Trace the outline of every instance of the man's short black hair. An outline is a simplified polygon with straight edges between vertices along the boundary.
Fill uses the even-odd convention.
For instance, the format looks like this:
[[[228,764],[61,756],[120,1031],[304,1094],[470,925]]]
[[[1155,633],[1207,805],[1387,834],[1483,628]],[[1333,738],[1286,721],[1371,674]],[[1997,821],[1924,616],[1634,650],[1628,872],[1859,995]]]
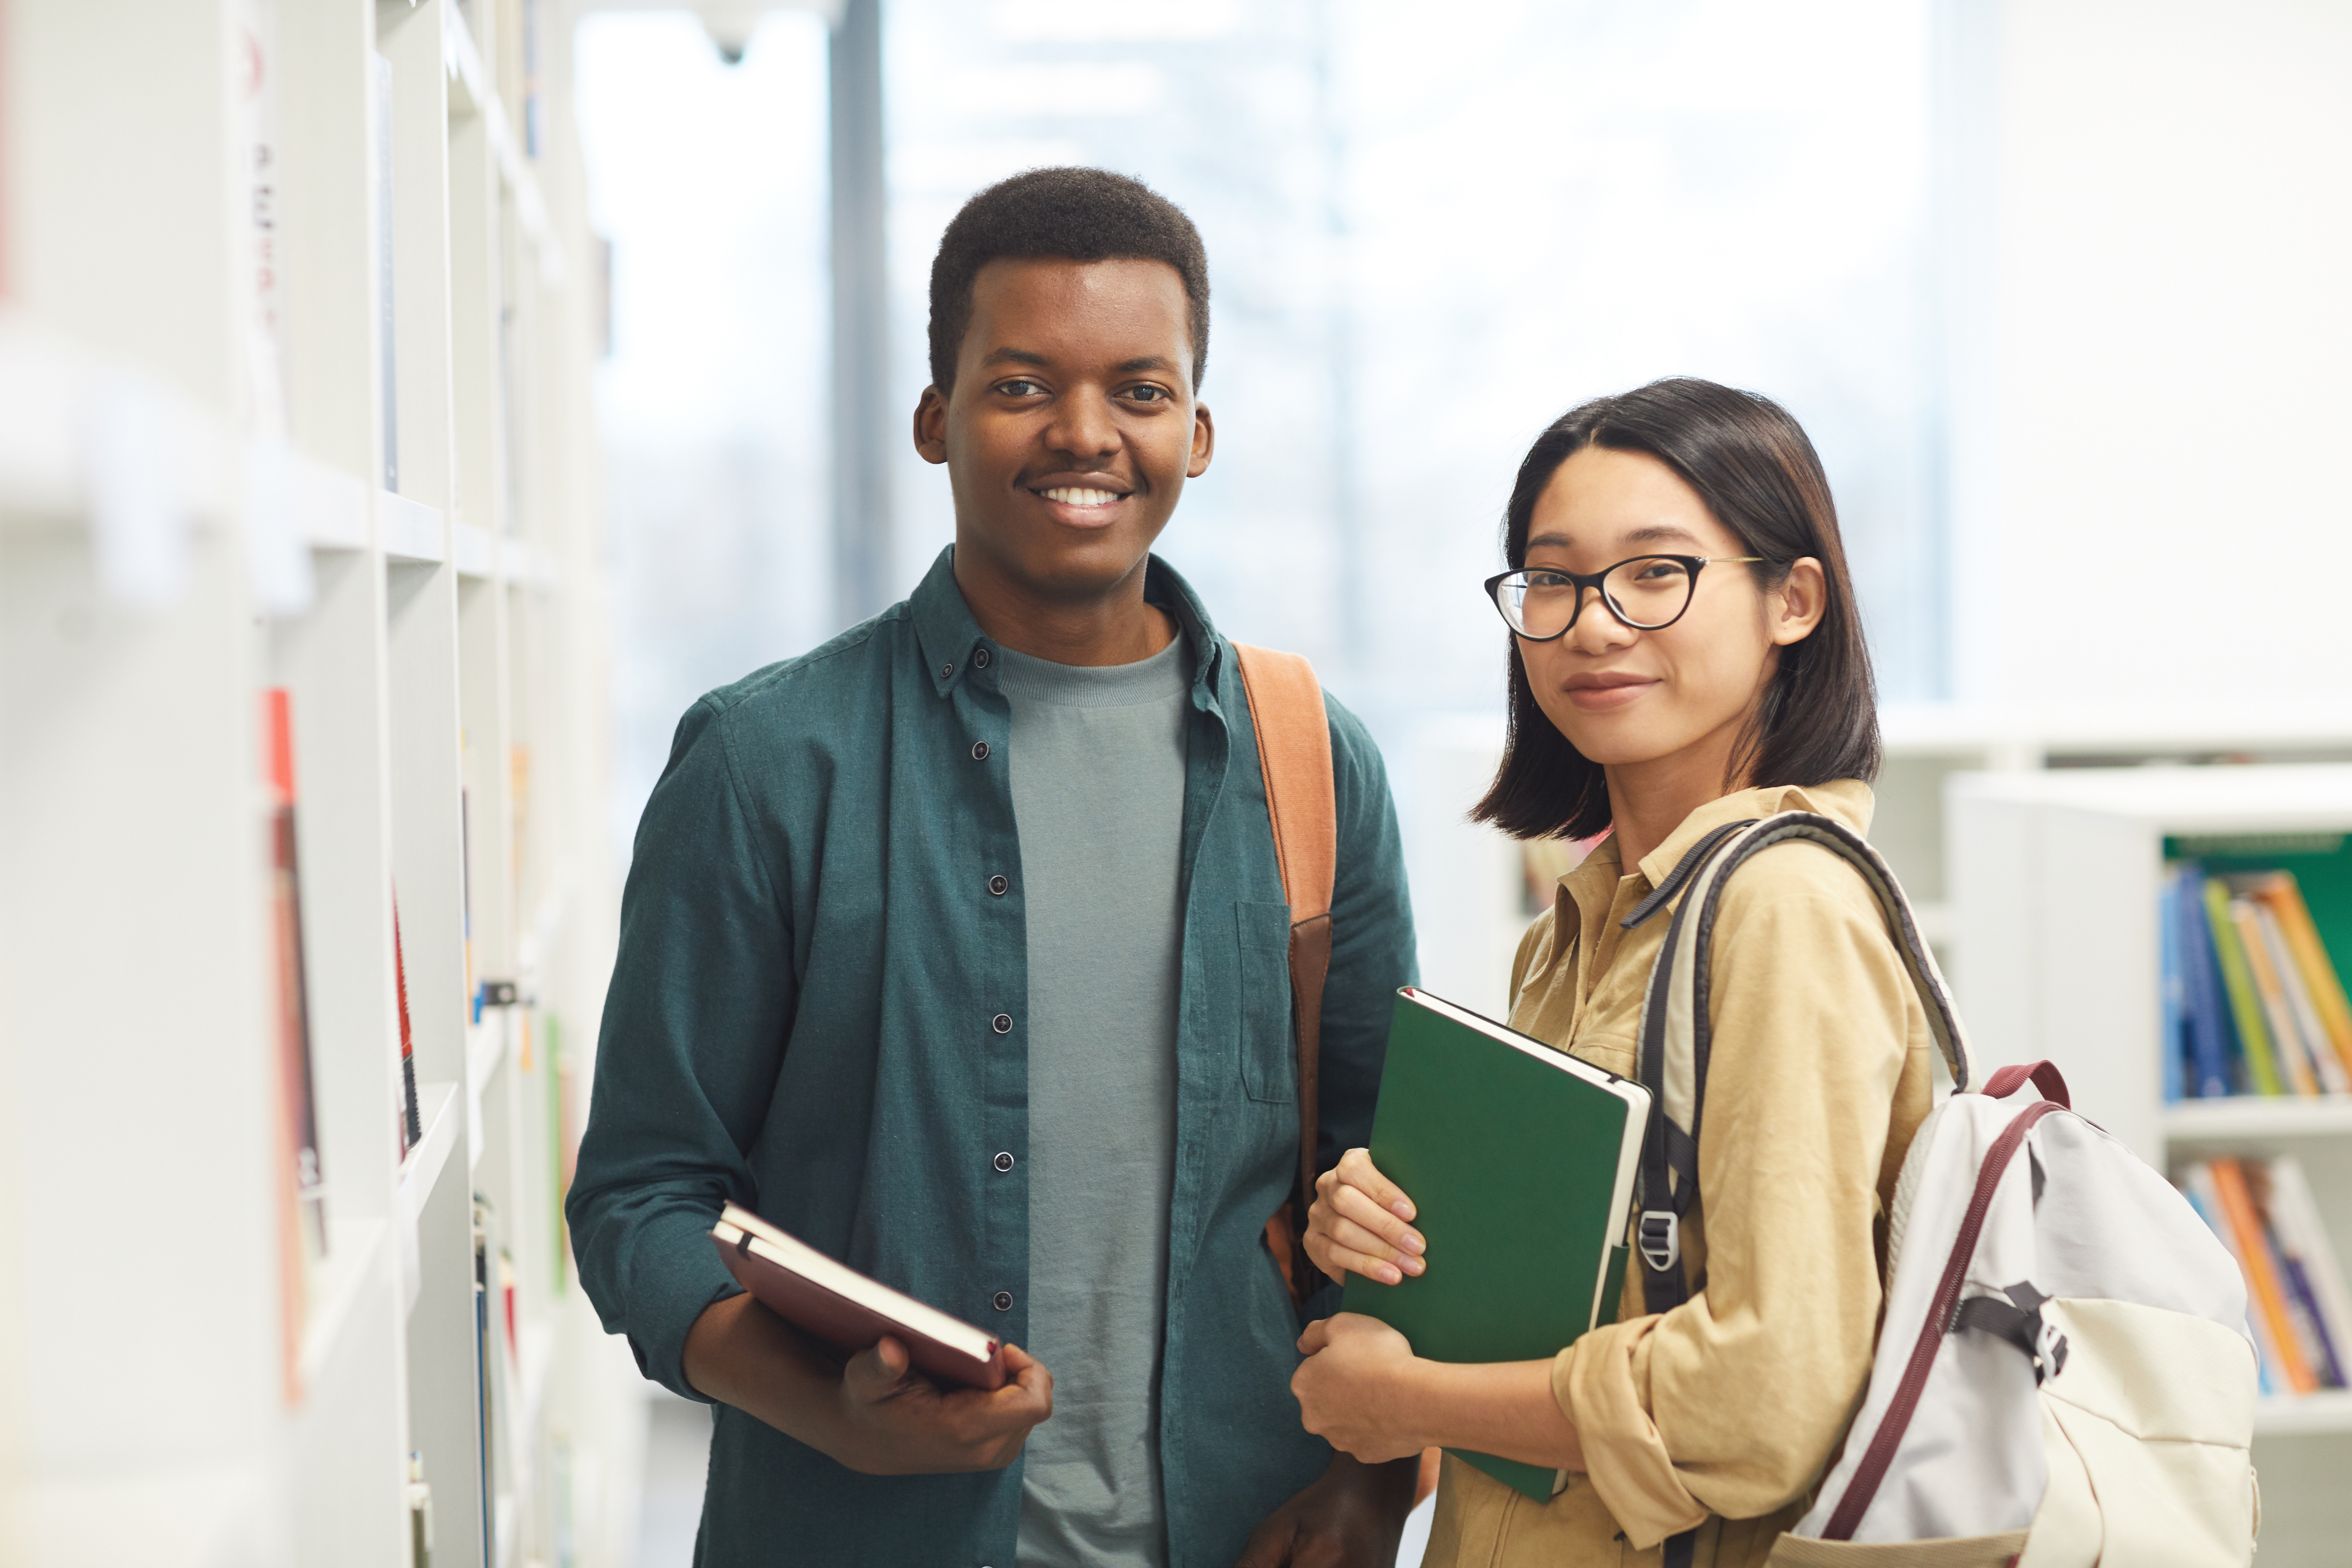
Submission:
[[[1186,290],[1194,391],[1201,384],[1208,348],[1210,289],[1204,247],[1195,226],[1180,207],[1136,179],[1091,167],[1052,167],[1032,170],[1000,182],[971,196],[946,228],[931,269],[929,346],[932,384],[943,395],[951,391],[960,345],[971,320],[973,279],[986,262],[1001,258],[1051,258],[1089,262],[1118,258],[1160,261],[1176,269]]]

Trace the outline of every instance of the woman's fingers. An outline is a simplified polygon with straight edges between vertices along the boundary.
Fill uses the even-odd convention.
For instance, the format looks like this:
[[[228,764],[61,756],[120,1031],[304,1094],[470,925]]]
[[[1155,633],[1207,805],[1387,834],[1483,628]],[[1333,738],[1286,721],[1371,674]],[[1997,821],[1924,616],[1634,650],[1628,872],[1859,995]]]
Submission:
[[[1379,1172],[1366,1149],[1359,1147],[1346,1151],[1334,1172],[1340,1182],[1363,1193],[1376,1205],[1407,1222],[1416,1217],[1417,1210],[1403,1191]]]
[[[1349,1223],[1378,1241],[1400,1261],[1407,1255],[1417,1256],[1427,1253],[1427,1243],[1419,1232],[1360,1188],[1343,1184],[1331,1194],[1329,1205],[1334,1226]]]
[[[1365,1150],[1349,1150],[1336,1168],[1318,1178],[1318,1198],[1310,1209],[1307,1247],[1310,1259],[1335,1279],[1350,1270],[1384,1283],[1398,1284],[1407,1274],[1419,1275],[1425,1268],[1426,1240],[1406,1222],[1413,1208],[1402,1191],[1380,1173]]]

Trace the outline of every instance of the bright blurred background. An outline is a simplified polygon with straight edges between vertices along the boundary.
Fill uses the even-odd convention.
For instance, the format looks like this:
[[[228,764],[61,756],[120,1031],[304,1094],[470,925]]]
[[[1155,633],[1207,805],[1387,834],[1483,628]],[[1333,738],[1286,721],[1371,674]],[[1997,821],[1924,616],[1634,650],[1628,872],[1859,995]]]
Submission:
[[[1231,635],[1308,653],[1336,692],[1392,736],[1422,713],[1498,709],[1503,635],[1476,583],[1497,567],[1496,522],[1515,465],[1535,431],[1580,399],[1672,374],[1699,374],[1769,393],[1812,432],[1837,487],[1886,694],[1918,700],[1949,696],[1946,373],[1936,279],[1934,26],[1927,0],[1685,1],[1651,5],[1200,3],[1105,6],[1069,0],[895,0],[882,11],[887,186],[889,509],[861,522],[881,540],[887,598],[904,595],[953,531],[944,474],[916,458],[903,429],[924,384],[928,268],[944,223],[976,189],[1026,167],[1086,163],[1136,174],[1180,203],[1202,228],[1212,261],[1214,332],[1204,396],[1219,416],[1220,453],[1161,542]],[[625,834],[659,770],[677,716],[701,690],[817,644],[863,612],[830,594],[826,23],[813,12],[776,12],[730,66],[695,16],[599,14],[578,32],[578,100],[593,217],[614,246],[614,352],[600,378],[618,608],[615,827]]]

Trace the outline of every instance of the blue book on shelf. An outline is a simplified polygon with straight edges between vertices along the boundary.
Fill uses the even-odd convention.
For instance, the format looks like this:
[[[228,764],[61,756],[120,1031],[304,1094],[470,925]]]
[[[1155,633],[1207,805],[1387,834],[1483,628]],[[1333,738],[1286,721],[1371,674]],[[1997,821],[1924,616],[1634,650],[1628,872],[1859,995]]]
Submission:
[[[2178,868],[2170,889],[2176,903],[2175,928],[2179,942],[2182,980],[2181,1005],[2187,1016],[2189,1045],[2193,1062],[2194,1093],[2200,1098],[2226,1096],[2235,1091],[2235,1033],[2226,1005],[2203,897],[2203,874],[2200,863],[2188,860]]]
[[[2166,1104],[2179,1101],[2184,1096],[2184,1061],[2188,1048],[2183,990],[2185,967],[2181,960],[2178,886],[2181,875],[2176,867],[2166,871],[2159,900],[2161,1003],[2160,1062],[2162,1098]]]

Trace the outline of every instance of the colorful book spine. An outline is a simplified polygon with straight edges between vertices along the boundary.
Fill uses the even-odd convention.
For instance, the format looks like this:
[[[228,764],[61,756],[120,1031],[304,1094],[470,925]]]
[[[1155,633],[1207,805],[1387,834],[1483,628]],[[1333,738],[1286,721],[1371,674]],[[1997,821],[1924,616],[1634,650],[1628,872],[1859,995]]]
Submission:
[[[404,1156],[421,1141],[422,1132],[415,1060],[413,1033],[404,972],[404,951],[401,937],[397,900],[395,891],[393,912],[401,1068],[404,1101],[399,1120],[400,1148]]]
[[[2163,1101],[2169,1104],[2183,1100],[2187,1087],[2186,1061],[2188,1054],[2183,938],[2179,927],[2178,887],[2183,874],[2178,867],[2167,869],[2159,900],[2161,1002],[2160,1084]]]
[[[2317,931],[2299,886],[2292,873],[2279,871],[2264,879],[2255,894],[2274,916],[2319,1021],[2320,1026],[2338,1061],[2352,1074],[2352,1002],[2347,1000],[2343,982]]]
[[[2270,1216],[2282,1250],[2298,1263],[2311,1297],[2315,1319],[2326,1334],[2338,1373],[2352,1380],[2352,1300],[2300,1162],[2291,1155],[2268,1161]]]
[[[2263,1017],[2262,1007],[2231,912],[2228,889],[2221,878],[2208,877],[2203,887],[2208,928],[2215,951],[2232,1018],[2244,1052],[2251,1086],[2255,1093],[2274,1096],[2286,1092],[2273,1055],[2270,1038]]]
[[[2247,1282],[2249,1300],[2247,1326],[2257,1348],[2258,1392],[2266,1396],[2286,1392],[2283,1378],[2283,1359],[2271,1332],[2269,1321],[2252,1295],[2252,1272],[2233,1227],[2225,1215],[2210,1161],[2198,1161],[2182,1171],[2179,1187],[2213,1235],[2220,1240]]]
[[[2178,901],[2176,929],[2181,940],[2185,1004],[2189,1015],[2189,1038],[2192,1053],[2195,1092],[2204,1098],[2225,1096],[2237,1091],[2233,1041],[2222,999],[2222,987],[2205,910],[2202,868],[2196,861],[2183,863],[2174,893]]]
[[[2295,1394],[2309,1394],[2319,1386],[2317,1376],[2303,1355],[2288,1301],[2288,1285],[2282,1278],[2241,1163],[2232,1157],[2218,1157],[2208,1163],[2223,1215],[2235,1236],[2240,1262],[2280,1358],[2283,1384]]]
[[[2268,900],[2255,894],[2245,899],[2253,910],[2271,966],[2279,984],[2286,1014],[2323,1093],[2338,1094],[2352,1092],[2352,1079],[2347,1079],[2343,1060],[2337,1056],[2274,909]]]
[[[2321,1092],[2314,1067],[2288,1005],[2256,907],[2251,900],[2233,896],[2230,901],[2230,913],[2262,1013],[2279,1072],[2290,1093],[2313,1097]]]

